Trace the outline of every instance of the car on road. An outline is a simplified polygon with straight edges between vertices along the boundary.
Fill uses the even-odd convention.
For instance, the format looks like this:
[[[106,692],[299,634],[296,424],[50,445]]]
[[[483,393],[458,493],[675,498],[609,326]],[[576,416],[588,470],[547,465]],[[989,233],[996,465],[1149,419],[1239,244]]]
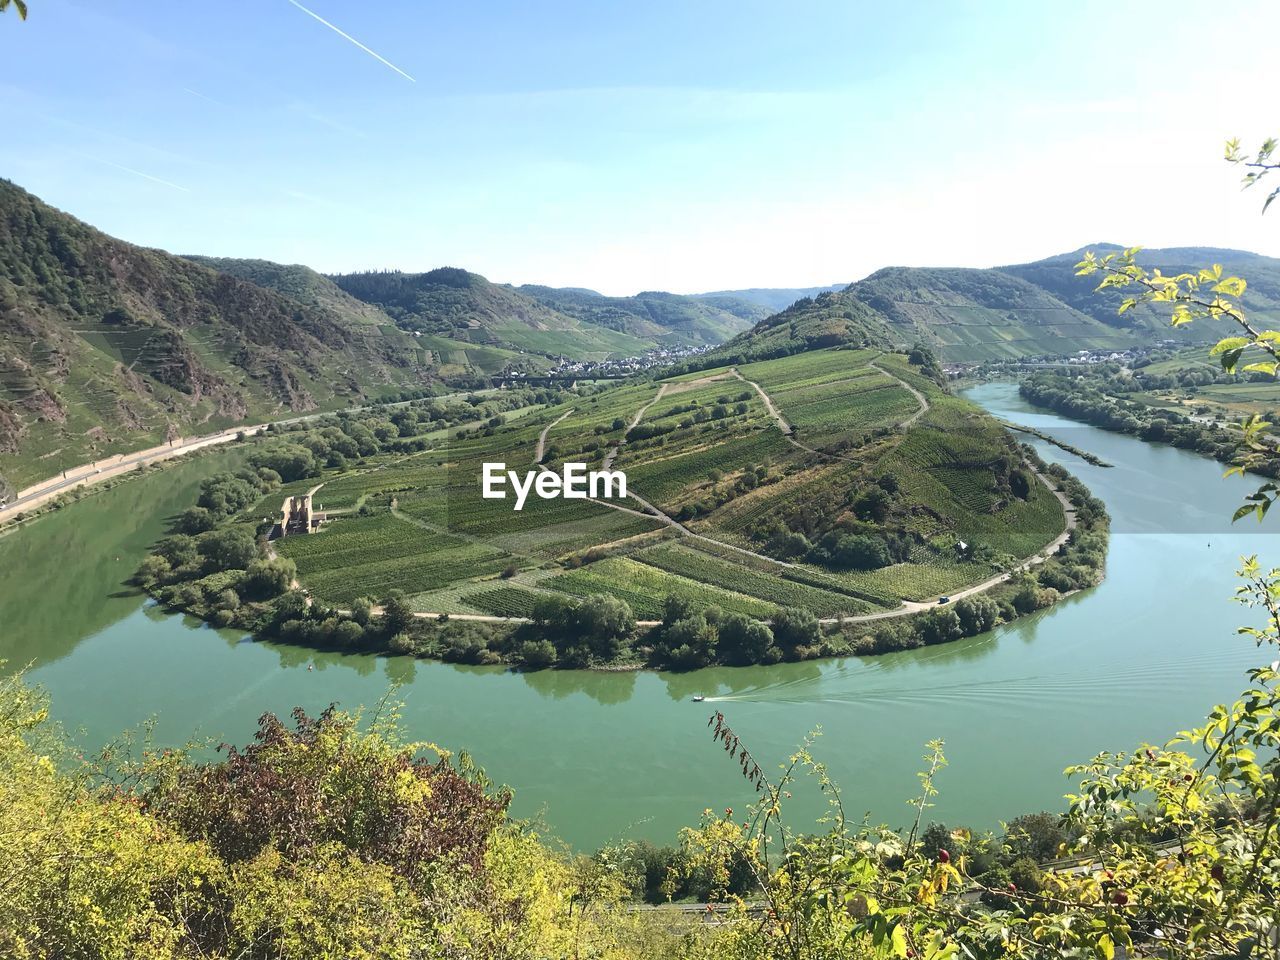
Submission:
[[[937,603],[940,605],[944,605],[950,602],[951,598],[948,596],[943,596],[938,599]]]

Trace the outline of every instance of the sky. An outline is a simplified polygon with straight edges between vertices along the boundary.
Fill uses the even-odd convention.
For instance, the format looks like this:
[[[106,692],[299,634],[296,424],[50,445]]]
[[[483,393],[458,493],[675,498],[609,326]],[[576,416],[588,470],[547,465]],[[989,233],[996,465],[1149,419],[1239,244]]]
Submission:
[[[1280,212],[1261,217],[1262,192],[1240,192],[1240,170],[1222,162],[1222,142],[1231,135],[1250,143],[1280,132],[1274,47],[1280,4],[982,2],[771,2],[704,0],[440,3],[435,0],[222,0],[29,0],[29,20],[0,13],[0,176],[123,240],[173,251],[304,263],[325,272],[461,266],[500,282],[587,287],[618,296],[656,288],[678,292],[850,282],[886,265],[981,267],[1032,260],[1095,243],[1225,246],[1280,256]]]

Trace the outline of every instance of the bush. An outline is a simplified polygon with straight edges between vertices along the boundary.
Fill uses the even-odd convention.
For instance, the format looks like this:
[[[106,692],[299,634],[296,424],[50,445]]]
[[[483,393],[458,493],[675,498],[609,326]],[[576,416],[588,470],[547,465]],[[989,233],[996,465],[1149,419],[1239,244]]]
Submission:
[[[808,610],[799,608],[785,607],[778,610],[772,621],[772,631],[779,647],[785,650],[803,646],[817,645],[820,640],[820,626],[814,614]]]

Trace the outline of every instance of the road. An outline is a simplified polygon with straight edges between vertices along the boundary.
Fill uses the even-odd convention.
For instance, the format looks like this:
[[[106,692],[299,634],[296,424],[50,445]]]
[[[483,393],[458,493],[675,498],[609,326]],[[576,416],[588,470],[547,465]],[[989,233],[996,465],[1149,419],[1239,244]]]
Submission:
[[[0,524],[21,512],[37,507],[62,493],[79,487],[92,485],[118,476],[142,465],[147,465],[216,445],[233,441],[239,434],[254,435],[265,429],[265,424],[234,428],[214,434],[198,437],[94,462],[66,471],[66,476],[47,480],[19,492],[16,499],[0,507]]]
[[[90,486],[118,476],[141,465],[147,465],[234,440],[239,434],[256,435],[271,425],[286,426],[344,412],[357,412],[370,409],[403,407],[415,401],[386,402],[300,415],[263,424],[239,426],[215,433],[128,453],[71,468],[56,476],[19,491],[15,500],[0,505],[0,525],[22,512],[35,508],[62,493],[82,486]],[[481,395],[495,392],[496,388],[486,388],[473,393]],[[447,394],[440,399],[469,395],[465,393]]]

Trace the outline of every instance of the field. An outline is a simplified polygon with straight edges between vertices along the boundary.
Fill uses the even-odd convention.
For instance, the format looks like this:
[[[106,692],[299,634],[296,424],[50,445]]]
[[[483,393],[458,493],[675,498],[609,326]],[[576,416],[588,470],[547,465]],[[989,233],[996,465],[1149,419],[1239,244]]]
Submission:
[[[1064,520],[1057,500],[1037,481],[1013,496],[1008,479],[1022,457],[999,425],[965,402],[947,395],[898,354],[836,348],[656,380],[580,386],[550,406],[522,410],[500,422],[442,431],[418,454],[374,457],[325,476],[316,498],[333,518],[320,533],[278,541],[279,552],[296,560],[300,580],[320,600],[341,604],[402,589],[418,611],[526,617],[541,597],[604,594],[625,599],[639,619],[658,619],[666,596],[766,619],[780,606],[802,607],[822,617],[855,616],[893,609],[904,600],[927,600],[990,576],[999,563],[1031,555],[1061,531]],[[480,494],[483,463],[500,462],[521,474],[536,467],[540,438],[546,437],[541,466],[556,471],[564,462],[612,463],[628,475],[626,502],[536,498],[515,512],[513,499],[484,499]],[[873,570],[841,566],[833,552],[849,537],[883,538],[895,553]],[[959,541],[987,549],[984,562],[966,562],[956,552]],[[795,435],[784,432],[753,384],[764,390]],[[253,508],[276,513],[283,492]],[[321,481],[310,480],[289,487],[294,494]],[[910,387],[928,399],[926,410]]]

